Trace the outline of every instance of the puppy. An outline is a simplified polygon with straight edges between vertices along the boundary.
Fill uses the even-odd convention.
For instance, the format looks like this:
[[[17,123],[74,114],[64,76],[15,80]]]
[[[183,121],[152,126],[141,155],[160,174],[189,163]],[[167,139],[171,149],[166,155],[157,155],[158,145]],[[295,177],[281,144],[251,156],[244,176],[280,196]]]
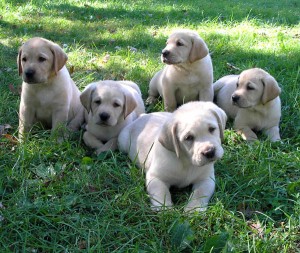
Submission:
[[[153,103],[159,95],[163,98],[165,110],[171,112],[175,110],[177,106],[190,101],[213,101],[213,89],[212,85],[213,81],[213,70],[212,63],[208,48],[206,44],[195,31],[187,30],[178,30],[171,34],[167,41],[166,47],[162,50],[161,57],[162,62],[166,64],[165,68],[156,73],[150,82],[148,96],[146,103],[149,104]]]
[[[99,154],[104,151],[111,150],[115,150],[117,147],[117,137],[122,128],[137,118],[137,116],[145,112],[145,110],[140,90],[137,84],[130,81],[115,81],[108,80],[104,81],[101,81],[89,84],[82,93],[80,97],[81,102],[85,109],[86,131],[83,136],[83,139],[86,145],[96,150],[96,153]]]
[[[254,68],[243,71],[240,75],[232,75],[226,76],[220,79],[214,84],[215,98],[216,103],[226,112],[229,117],[234,119],[234,127],[242,136],[242,138],[248,141],[252,141],[257,140],[257,136],[253,131],[263,131],[269,138],[272,142],[280,140],[279,127],[279,123],[281,115],[281,102],[279,96],[281,90],[278,85],[276,80],[267,72],[259,68]]]
[[[206,210],[209,200],[213,193],[215,186],[214,163],[222,157],[224,151],[221,145],[221,141],[227,117],[224,111],[211,102],[189,102],[179,107],[174,113],[162,112],[151,113],[142,115],[135,121],[123,129],[120,134],[118,140],[119,149],[128,154],[130,159],[135,162],[141,168],[145,169],[147,190],[150,196],[153,210],[159,211],[165,207],[172,207],[172,202],[169,190],[170,186],[185,187],[189,185],[193,185],[193,192],[187,205],[184,211],[189,211],[193,210],[202,211]]]
[[[36,37],[28,40],[20,48],[17,61],[19,74],[23,78],[19,116],[19,137],[22,138],[24,134],[29,131],[34,124],[38,122],[47,128],[51,128],[53,131],[61,125],[67,124],[71,130],[78,130],[84,119],[84,109],[79,100],[80,92],[71,78],[65,65],[67,60],[67,56],[61,48],[56,44],[43,38]]]

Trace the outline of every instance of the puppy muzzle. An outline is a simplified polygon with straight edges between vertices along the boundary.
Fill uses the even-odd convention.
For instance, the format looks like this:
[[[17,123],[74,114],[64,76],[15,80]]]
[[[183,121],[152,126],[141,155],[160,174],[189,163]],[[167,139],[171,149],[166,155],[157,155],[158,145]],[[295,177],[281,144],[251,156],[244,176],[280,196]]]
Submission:
[[[206,147],[203,149],[201,149],[193,155],[192,160],[193,164],[198,166],[202,166],[209,163],[214,162],[222,157],[223,153],[223,149],[217,148],[213,145]]]
[[[35,79],[35,75],[36,71],[33,69],[27,69],[29,70],[25,70],[23,76],[24,81],[30,84],[32,84],[37,83]]]

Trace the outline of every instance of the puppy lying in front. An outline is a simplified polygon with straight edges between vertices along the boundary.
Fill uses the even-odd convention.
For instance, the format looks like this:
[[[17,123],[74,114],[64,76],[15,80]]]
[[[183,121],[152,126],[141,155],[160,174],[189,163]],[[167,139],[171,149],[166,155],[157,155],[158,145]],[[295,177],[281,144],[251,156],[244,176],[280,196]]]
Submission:
[[[96,154],[109,150],[115,150],[117,147],[117,137],[122,128],[137,118],[141,114],[145,112],[144,104],[142,98],[138,85],[130,81],[116,81],[106,80],[89,84],[82,93],[80,97],[81,102],[85,109],[86,131],[83,136],[83,139],[86,145],[96,150]]]
[[[227,117],[224,111],[211,102],[190,102],[181,106],[173,113],[163,112],[159,112],[141,115],[138,119],[123,129],[120,134],[118,140],[119,149],[128,154],[130,159],[135,162],[141,168],[145,169],[147,190],[150,196],[153,210],[159,211],[165,207],[172,207],[172,202],[169,190],[170,186],[185,187],[189,185],[193,185],[193,192],[187,205],[184,211],[202,211],[206,210],[209,200],[214,192],[215,184],[214,163],[223,156],[223,149],[221,145],[221,141]]]
[[[240,75],[231,75],[223,77],[214,84],[215,98],[216,104],[220,106],[225,111],[229,117],[234,119],[234,127],[242,136],[242,138],[248,141],[252,141],[257,140],[257,136],[254,131],[262,131],[269,137],[270,141],[276,141],[280,140],[279,127],[279,123],[281,115],[281,102],[279,96],[281,90],[278,85],[276,80],[267,72],[259,68],[254,68],[243,71]]]
[[[67,56],[61,48],[57,44],[45,39],[36,37],[25,42],[19,50],[18,59],[18,65],[19,75],[22,75],[23,80],[19,116],[19,137],[22,138],[24,134],[30,130],[34,124],[38,122],[47,128],[51,128],[52,132],[60,126],[68,123],[68,127],[72,130],[78,130],[83,122],[84,118],[84,109],[81,104],[79,99],[80,93],[70,76],[65,64],[67,60]]]
[[[154,103],[154,102],[159,95],[163,98],[165,110],[171,112],[175,110],[180,105],[190,101],[213,101],[213,89],[212,85],[213,81],[213,70],[212,63],[208,48],[206,44],[195,31],[189,30],[178,30],[171,34],[167,41],[166,47],[162,50],[161,59],[163,63],[167,64],[165,68],[156,73],[150,82],[149,87],[149,95],[146,102],[148,104]]]

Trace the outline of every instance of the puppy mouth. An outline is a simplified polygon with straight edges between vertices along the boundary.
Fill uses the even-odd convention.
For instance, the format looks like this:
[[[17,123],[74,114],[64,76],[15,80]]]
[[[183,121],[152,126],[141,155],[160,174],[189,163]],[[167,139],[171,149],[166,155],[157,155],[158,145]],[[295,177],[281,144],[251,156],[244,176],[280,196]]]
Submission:
[[[31,84],[38,84],[38,83],[34,78],[30,78],[24,77],[23,79],[26,83]]]
[[[241,104],[237,101],[232,101],[232,104],[240,108],[245,108],[243,109],[254,107],[251,105],[243,105]]]
[[[182,62],[176,61],[175,61],[166,57],[162,57],[162,62],[166,64],[171,65],[179,64]]]
[[[220,157],[216,157],[216,156],[212,158],[201,157],[200,159],[193,159],[192,163],[197,166],[201,166],[199,167],[206,165],[210,163],[212,163],[216,162],[219,158]]]
[[[47,83],[47,81],[43,80],[37,80],[36,78],[32,77],[31,78],[24,76],[23,79],[23,81],[27,83],[28,84],[34,85],[43,84]]]
[[[110,127],[111,125],[106,122],[100,121],[96,123],[98,125],[104,127]]]

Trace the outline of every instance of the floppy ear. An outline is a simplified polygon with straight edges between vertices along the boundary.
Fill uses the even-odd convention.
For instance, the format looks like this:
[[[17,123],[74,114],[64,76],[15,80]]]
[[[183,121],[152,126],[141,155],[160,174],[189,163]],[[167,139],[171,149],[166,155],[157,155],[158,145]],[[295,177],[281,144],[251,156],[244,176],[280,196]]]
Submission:
[[[54,43],[50,43],[50,49],[52,52],[54,56],[54,59],[53,66],[55,74],[57,74],[58,71],[63,68],[63,67],[66,63],[68,58],[66,54],[62,49],[61,47]]]
[[[132,113],[135,108],[136,108],[137,104],[135,99],[133,95],[129,92],[124,89],[124,95],[125,99],[124,108],[124,119],[131,113]]]
[[[23,73],[22,64],[21,65],[22,61],[21,63],[22,51],[22,46],[19,50],[17,59],[18,71],[19,76]]]
[[[270,101],[276,98],[281,92],[281,90],[276,80],[270,75],[265,76],[267,77],[262,78],[262,80],[261,80],[264,86],[264,89],[262,97],[262,103],[265,104]]]
[[[94,92],[96,88],[95,85],[92,84],[92,86],[90,83],[89,87],[88,87],[82,92],[80,96],[80,100],[82,104],[87,111],[89,113],[91,110],[91,101],[93,93]]]
[[[207,46],[203,39],[197,36],[194,36],[192,39],[192,47],[189,56],[189,61],[192,63],[203,58],[208,55],[209,51]]]
[[[212,113],[213,113],[217,120],[220,133],[220,137],[222,141],[224,139],[224,135],[223,133],[225,129],[227,119],[227,115],[226,114],[221,108],[217,107],[215,109],[211,109]]]
[[[177,123],[170,119],[170,120],[166,122],[163,126],[159,135],[158,141],[167,149],[173,152],[175,152],[177,157],[179,158],[179,141],[177,135],[177,133],[178,123]]]

